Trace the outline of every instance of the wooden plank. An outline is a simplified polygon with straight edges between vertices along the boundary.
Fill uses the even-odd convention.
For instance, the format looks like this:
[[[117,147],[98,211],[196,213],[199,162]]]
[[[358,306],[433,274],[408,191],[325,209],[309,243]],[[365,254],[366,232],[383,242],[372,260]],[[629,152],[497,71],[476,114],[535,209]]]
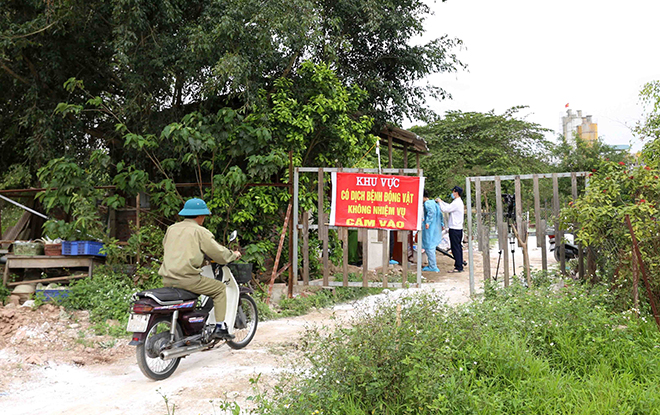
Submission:
[[[406,285],[408,274],[408,231],[397,231],[400,233],[398,234],[402,239],[402,283]],[[418,243],[418,249],[420,249],[421,243]]]
[[[545,232],[545,222],[541,216],[540,194],[539,183],[539,179],[538,175],[534,175],[533,178],[534,205],[535,213],[536,235],[537,243],[537,247],[541,247],[542,258],[542,262],[543,270],[547,272],[547,256]]]
[[[322,255],[323,277],[324,286],[327,286],[329,279],[329,269],[328,246],[328,228],[325,222],[325,216],[323,204],[324,190],[324,169],[319,167],[318,174],[318,216],[319,220],[318,227],[319,237],[322,241]]]
[[[584,261],[583,248],[582,244],[577,244],[578,248],[578,274],[580,279],[584,279]],[[577,174],[574,172],[571,177],[572,193],[572,198],[574,202],[578,199],[577,178]],[[577,225],[578,229],[579,229],[579,224]]]
[[[272,293],[274,282],[277,276],[277,272],[282,251],[285,236],[289,220],[290,215],[292,208],[292,201],[290,201],[287,210],[282,230],[281,231],[276,255],[268,288],[268,294],[266,300],[266,304],[269,304]]]
[[[482,241],[483,247],[482,251],[483,261],[483,265],[484,281],[489,281],[491,278],[490,250],[489,247],[489,236],[490,228],[489,224],[485,224],[482,228]]]
[[[563,235],[559,223],[560,205],[558,183],[558,177],[556,173],[552,176],[553,184],[553,207],[555,243],[555,249],[560,249],[560,268],[561,272],[565,275],[566,271],[565,264],[565,254],[562,243]]]
[[[495,187],[496,209],[496,219],[498,238],[498,245],[500,250],[506,248],[506,236],[504,227],[503,212],[502,200],[501,189],[501,181],[498,176],[495,181]]]
[[[522,210],[521,184],[520,176],[516,176],[514,180],[515,186],[515,201],[516,223],[516,228],[523,242],[526,242],[526,235],[523,234],[522,223],[523,223]]]
[[[310,267],[309,258],[309,217],[310,215],[308,210],[303,213],[303,285],[309,285],[309,265]]]
[[[139,191],[136,197],[136,229],[139,234],[140,228],[140,194]],[[140,264],[141,249],[140,244],[137,244],[136,251],[136,264]]]
[[[533,177],[533,184],[534,206],[534,213],[537,244],[536,243],[537,247],[541,247],[541,240],[538,230],[541,218],[540,205],[540,200],[539,179],[537,173]]]
[[[388,136],[388,167],[391,168],[392,168],[392,137],[390,136]]]
[[[38,269],[53,268],[84,267],[89,267],[89,263],[96,257],[84,256],[86,257],[78,256],[25,256],[7,255],[7,263],[10,268],[23,268]]]
[[[499,176],[495,178],[496,208],[496,218],[498,238],[498,242],[500,253],[503,257],[502,265],[504,277],[505,286],[508,286],[509,282],[508,259],[508,248],[507,244],[508,238],[508,227],[504,220],[501,186],[501,180]]]
[[[343,253],[342,263],[343,279],[343,284],[345,287],[348,286],[348,253],[349,249],[348,244],[348,235],[349,231],[345,228],[340,229],[340,233],[342,241]]]
[[[362,231],[363,235],[362,250],[363,254],[362,261],[363,261],[362,274],[363,287],[368,288],[368,246],[369,244],[368,229],[363,227]]]
[[[477,228],[477,243],[479,251],[483,251],[484,247],[483,240],[483,227],[482,223],[481,200],[481,182],[478,178],[475,182],[475,197]]]
[[[29,221],[32,214],[26,211],[22,215],[14,226],[8,229],[7,231],[0,239],[5,240],[16,240],[17,238],[27,225]],[[8,247],[8,244],[3,245],[4,248]]]
[[[80,275],[75,275],[59,277],[48,278],[35,280],[29,280],[13,282],[6,284],[8,287],[15,286],[23,284],[42,283],[49,282],[47,283],[53,282],[68,281],[76,279],[86,278],[90,275],[86,274],[78,274]]]
[[[382,275],[383,287],[387,287],[388,281],[387,275],[388,271],[389,259],[389,231],[385,230],[379,230],[379,236],[383,244],[382,265]]]

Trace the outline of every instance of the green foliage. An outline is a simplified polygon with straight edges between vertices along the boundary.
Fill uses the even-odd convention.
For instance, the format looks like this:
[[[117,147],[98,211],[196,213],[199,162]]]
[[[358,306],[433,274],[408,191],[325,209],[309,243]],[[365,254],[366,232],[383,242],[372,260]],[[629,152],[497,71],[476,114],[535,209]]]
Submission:
[[[416,127],[410,129],[427,140],[432,155],[423,159],[421,164],[427,179],[425,187],[435,196],[446,195],[453,186],[460,185],[464,188],[465,177],[485,175],[534,173],[550,170],[550,151],[552,147],[545,137],[548,130],[539,125],[519,118],[518,112],[526,107],[513,107],[499,116],[492,111],[485,113],[451,111],[447,112],[444,117],[423,127]]]
[[[163,246],[164,230],[153,224],[147,223],[138,230],[133,228],[131,235],[125,244],[120,244],[118,240],[114,238],[107,238],[104,243],[103,253],[106,253],[106,263],[114,265],[128,264],[131,258],[135,258],[139,252],[140,262],[143,266],[148,266],[147,269],[151,266],[155,267],[161,263],[164,253]]]
[[[424,33],[423,21],[431,12],[422,0],[351,1],[285,0],[244,0],[228,2],[138,0],[134,1],[32,1],[7,2],[0,17],[0,128],[0,170],[4,170],[17,159],[26,160],[33,172],[51,159],[65,155],[85,161],[95,149],[106,149],[114,164],[123,159],[140,170],[150,166],[137,154],[124,154],[122,147],[127,133],[118,124],[128,128],[133,144],[155,151],[161,160],[177,156],[172,147],[150,147],[155,133],[195,111],[206,117],[227,106],[246,115],[261,99],[262,91],[273,92],[278,78],[290,78],[301,69],[303,59],[331,63],[341,81],[361,88],[369,94],[362,113],[384,120],[428,115],[426,93],[442,98],[447,94],[438,87],[420,85],[419,81],[431,73],[457,71],[462,65],[452,51],[462,43],[447,36],[424,43],[411,41]],[[192,170],[174,180],[191,179]],[[191,158],[186,161],[198,167],[204,164]]]
[[[2,222],[2,228],[0,234],[4,234],[9,228],[15,225],[23,214],[24,210],[20,207],[3,203],[0,203],[1,214]]]
[[[575,145],[569,143],[565,137],[561,136],[559,144],[553,149],[553,156],[558,160],[557,170],[561,172],[588,172],[599,167],[602,160],[606,160],[617,163],[620,162],[632,162],[631,157],[629,153],[616,150],[612,147],[603,143],[601,138],[594,142],[582,140],[577,134],[573,139]]]
[[[23,164],[11,164],[5,173],[1,175],[0,182],[0,190],[9,189],[26,188],[32,183],[32,176],[28,167]]]
[[[4,305],[7,298],[11,293],[11,290],[3,284],[1,285],[0,286],[0,304]]]
[[[284,377],[269,399],[258,395],[255,413],[268,414],[322,413],[327,414],[414,414],[418,413],[545,414],[659,413],[660,391],[654,380],[660,375],[660,350],[656,346],[660,336],[650,317],[636,318],[630,313],[616,314],[604,306],[603,299],[609,295],[601,286],[591,292],[579,286],[526,290],[518,285],[506,290],[496,290],[487,299],[456,308],[446,307],[433,295],[424,294],[400,300],[401,311],[397,314],[397,304],[385,303],[373,311],[362,314],[347,328],[342,327],[329,334],[323,330],[311,330],[303,341],[306,364],[295,375]]]

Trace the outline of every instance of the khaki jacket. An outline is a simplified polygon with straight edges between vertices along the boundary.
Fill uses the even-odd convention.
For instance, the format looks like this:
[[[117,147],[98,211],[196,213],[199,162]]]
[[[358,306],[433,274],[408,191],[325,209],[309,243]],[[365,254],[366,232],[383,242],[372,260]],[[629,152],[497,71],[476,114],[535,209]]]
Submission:
[[[193,278],[199,278],[205,255],[220,264],[226,264],[236,259],[235,254],[227,248],[216,242],[212,233],[205,228],[199,225],[192,219],[186,219],[169,227],[163,240],[164,252],[163,263],[159,270],[159,275],[170,280],[183,281]]]

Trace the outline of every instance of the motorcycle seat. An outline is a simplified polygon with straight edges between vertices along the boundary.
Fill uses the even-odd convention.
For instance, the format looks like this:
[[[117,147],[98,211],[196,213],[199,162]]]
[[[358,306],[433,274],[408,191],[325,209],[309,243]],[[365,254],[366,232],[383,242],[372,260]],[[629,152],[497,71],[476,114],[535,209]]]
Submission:
[[[177,304],[197,299],[199,295],[189,291],[180,288],[164,287],[165,288],[160,288],[143,291],[135,294],[138,298],[150,298],[162,305],[168,305]]]

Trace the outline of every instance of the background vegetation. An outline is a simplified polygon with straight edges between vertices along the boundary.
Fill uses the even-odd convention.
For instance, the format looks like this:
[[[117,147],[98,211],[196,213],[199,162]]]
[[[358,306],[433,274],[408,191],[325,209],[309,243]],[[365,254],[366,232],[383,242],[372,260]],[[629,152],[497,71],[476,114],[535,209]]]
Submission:
[[[349,328],[341,328],[329,334],[314,330],[310,331],[304,342],[306,366],[298,374],[284,377],[274,390],[256,397],[259,404],[256,413],[267,414],[321,413],[326,414],[415,414],[419,413],[486,414],[611,414],[660,413],[660,389],[654,379],[659,376],[660,350],[657,346],[660,336],[652,321],[612,307],[612,296],[604,285],[589,287],[561,283],[529,290],[515,285],[506,290],[488,289],[486,298],[457,308],[446,307],[434,296],[422,295],[382,304],[376,310],[364,310]]]

